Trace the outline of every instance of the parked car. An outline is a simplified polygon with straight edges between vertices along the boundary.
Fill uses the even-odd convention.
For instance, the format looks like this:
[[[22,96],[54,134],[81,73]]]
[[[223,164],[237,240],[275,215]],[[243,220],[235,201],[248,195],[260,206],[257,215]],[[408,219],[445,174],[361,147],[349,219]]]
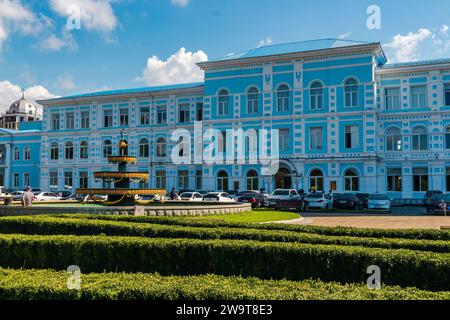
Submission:
[[[305,199],[306,203],[306,207],[309,208],[327,209],[332,207],[332,198],[329,194],[321,193],[312,193],[307,195],[306,195]]]
[[[203,201],[203,197],[200,193],[196,192],[185,192],[181,194],[180,197],[182,201],[186,201],[199,202]]]
[[[203,201],[208,202],[235,202],[235,201],[228,193],[224,192],[210,192],[203,197]]]
[[[277,189],[273,191],[273,192],[269,197],[268,202],[269,200],[269,206],[275,206],[279,200],[288,200],[293,197],[298,196],[299,196],[298,192],[294,189]]]
[[[33,192],[34,196],[34,201],[54,201],[61,200],[61,197],[54,193],[48,192],[41,192],[37,191],[39,192]]]
[[[435,196],[440,196],[444,194],[442,191],[436,190],[432,190],[434,191],[427,191],[424,197],[424,205],[428,213],[428,209],[429,211],[433,200],[432,198]]]
[[[367,193],[356,193],[356,195],[359,199],[361,203],[362,207],[362,208],[366,208],[367,210],[368,206],[369,194]]]
[[[224,192],[226,192],[226,193],[230,195],[230,196],[236,200],[235,196],[240,192],[237,190],[229,190]]]
[[[200,190],[202,191],[196,191],[199,193],[203,196],[209,193],[210,192],[212,191]]]
[[[11,193],[11,194],[13,201],[20,201],[22,200],[24,191],[15,191]]]
[[[306,210],[306,201],[300,195],[297,195],[284,199],[277,200],[275,204],[273,206],[274,209],[281,210],[295,210],[301,212]]]
[[[171,197],[171,193],[167,193],[164,197],[164,200],[168,201],[172,200],[173,201],[180,201],[181,199],[181,198],[176,192],[174,195],[174,199],[170,199],[173,197]]]
[[[72,200],[81,201],[85,198],[83,197],[85,196],[73,193],[69,194],[71,195],[64,197],[64,196],[60,199],[63,200]]]
[[[74,194],[72,193],[74,192],[65,190],[63,191],[53,192],[57,195],[63,199],[66,198],[70,197],[70,196]],[[42,190],[40,190],[33,190],[33,192],[38,192]]]
[[[333,194],[333,202],[332,204],[333,208],[344,209],[358,210],[362,208],[362,204],[360,200],[356,194],[354,193],[337,193]]]
[[[450,193],[446,193],[448,194],[437,195],[433,196],[431,205],[427,211],[427,212],[436,213],[443,213],[444,211],[443,203],[445,202],[447,208],[447,212],[449,212],[450,204]]]
[[[268,195],[259,191],[253,190],[248,190],[244,191],[240,191],[235,195],[231,197],[237,201],[242,195],[247,194],[256,194],[259,196],[263,196],[264,198],[263,205],[266,206],[268,205]]]
[[[261,193],[257,192],[249,192],[243,194],[238,197],[237,202],[247,203],[251,203],[253,209],[254,208],[259,208],[262,206],[266,206],[267,199]]]
[[[368,198],[368,201],[367,208],[373,210],[382,210],[390,213],[391,211],[391,200],[388,196],[387,194],[370,194]]]

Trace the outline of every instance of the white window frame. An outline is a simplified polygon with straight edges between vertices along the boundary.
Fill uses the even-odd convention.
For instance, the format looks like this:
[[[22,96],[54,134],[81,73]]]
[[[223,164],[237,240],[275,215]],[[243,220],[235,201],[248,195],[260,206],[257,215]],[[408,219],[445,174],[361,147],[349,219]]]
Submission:
[[[323,148],[323,127],[311,127],[309,128],[310,132],[310,149],[313,150],[322,150]]]

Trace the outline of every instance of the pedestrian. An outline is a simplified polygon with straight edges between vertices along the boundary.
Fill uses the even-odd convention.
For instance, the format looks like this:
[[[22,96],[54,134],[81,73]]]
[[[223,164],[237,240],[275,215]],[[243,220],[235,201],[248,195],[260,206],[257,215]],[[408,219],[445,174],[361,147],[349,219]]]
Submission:
[[[444,200],[443,198],[440,205],[442,210],[444,214],[444,216],[446,216],[447,210],[447,204]]]
[[[175,190],[175,188],[172,188],[170,195],[170,199],[173,200],[175,200],[176,195]]]
[[[31,207],[33,202],[33,198],[34,196],[31,190],[31,187],[27,187],[24,193],[23,192],[22,201],[22,205],[25,207]]]

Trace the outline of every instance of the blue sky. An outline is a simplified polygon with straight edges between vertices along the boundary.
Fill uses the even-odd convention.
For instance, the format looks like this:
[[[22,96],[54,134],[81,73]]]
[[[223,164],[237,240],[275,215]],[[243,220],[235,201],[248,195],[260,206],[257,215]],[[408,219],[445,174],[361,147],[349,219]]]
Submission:
[[[25,88],[30,96],[41,97],[79,93],[104,89],[133,87],[198,80],[201,76],[194,63],[203,59],[216,57],[265,44],[287,42],[330,37],[369,41],[381,41],[390,61],[418,60],[450,56],[450,40],[448,26],[450,22],[450,0],[421,1],[417,0],[373,1],[357,0],[147,0],[0,0],[0,106],[18,94],[17,88]],[[81,30],[66,30],[67,8],[78,3],[81,8]],[[374,4],[381,9],[381,30],[371,30],[367,28],[367,7]],[[157,56],[148,65],[148,59]]]

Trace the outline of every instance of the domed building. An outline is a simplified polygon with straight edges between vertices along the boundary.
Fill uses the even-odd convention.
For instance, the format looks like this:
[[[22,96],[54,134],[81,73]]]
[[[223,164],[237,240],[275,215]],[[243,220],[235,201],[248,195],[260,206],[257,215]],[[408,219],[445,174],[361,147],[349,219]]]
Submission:
[[[12,129],[13,130],[18,130],[20,122],[29,122],[36,121],[40,120],[40,116],[38,112],[38,108],[36,105],[25,98],[24,93],[22,93],[22,98],[12,103],[8,110],[0,118],[0,128]]]

